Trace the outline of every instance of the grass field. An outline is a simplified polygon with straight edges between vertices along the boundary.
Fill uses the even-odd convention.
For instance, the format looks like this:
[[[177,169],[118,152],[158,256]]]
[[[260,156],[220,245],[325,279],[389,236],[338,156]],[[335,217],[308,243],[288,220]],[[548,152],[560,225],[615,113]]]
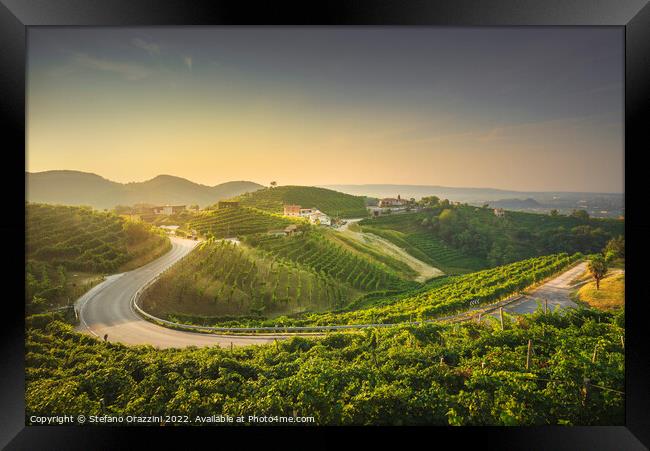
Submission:
[[[616,271],[605,276],[600,282],[600,287],[597,291],[595,281],[591,281],[581,286],[575,294],[577,300],[599,310],[604,310],[609,311],[623,308],[625,303],[625,279],[624,272]]]

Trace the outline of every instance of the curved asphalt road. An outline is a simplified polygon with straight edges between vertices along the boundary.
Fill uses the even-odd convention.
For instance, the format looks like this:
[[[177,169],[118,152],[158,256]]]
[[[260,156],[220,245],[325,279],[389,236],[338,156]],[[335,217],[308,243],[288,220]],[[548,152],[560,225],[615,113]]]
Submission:
[[[156,325],[143,319],[132,310],[130,300],[137,290],[165,269],[189,253],[196,246],[197,241],[171,237],[172,249],[168,253],[144,266],[129,272],[109,276],[102,282],[76,301],[75,306],[79,314],[80,323],[76,330],[92,334],[102,339],[108,333],[108,341],[134,345],[148,344],[160,348],[196,346],[212,346],[216,345],[224,347],[266,343],[297,334],[251,335],[214,335],[175,330]]]

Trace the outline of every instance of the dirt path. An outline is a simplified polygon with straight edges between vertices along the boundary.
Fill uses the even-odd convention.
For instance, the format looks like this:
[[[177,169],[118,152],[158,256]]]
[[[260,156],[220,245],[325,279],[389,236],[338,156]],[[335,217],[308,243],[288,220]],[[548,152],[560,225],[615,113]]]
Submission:
[[[351,219],[344,225],[337,230],[339,232],[362,243],[373,247],[406,264],[419,274],[414,280],[418,282],[423,282],[434,277],[445,275],[441,270],[430,265],[414,257],[398,246],[387,240],[371,233],[357,232],[349,229],[349,225],[359,221],[362,219]]]

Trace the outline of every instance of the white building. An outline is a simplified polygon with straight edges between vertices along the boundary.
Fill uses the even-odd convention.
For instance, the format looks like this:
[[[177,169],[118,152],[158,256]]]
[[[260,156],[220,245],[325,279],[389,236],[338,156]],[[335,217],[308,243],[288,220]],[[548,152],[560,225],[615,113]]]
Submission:
[[[313,208],[303,208],[299,205],[284,205],[284,215],[287,216],[301,217],[306,218],[313,224],[331,225],[332,222],[330,217],[325,214],[317,209]]]
[[[331,225],[331,218],[318,210],[314,210],[311,214],[308,215],[310,223],[314,224],[327,225]]]

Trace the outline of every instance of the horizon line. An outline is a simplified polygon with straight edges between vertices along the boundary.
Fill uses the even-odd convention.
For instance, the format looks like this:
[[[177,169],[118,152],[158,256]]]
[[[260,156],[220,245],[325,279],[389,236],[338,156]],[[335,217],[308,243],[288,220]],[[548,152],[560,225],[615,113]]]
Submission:
[[[489,187],[461,186],[414,184],[374,183],[364,183],[360,184],[348,183],[331,183],[307,185],[293,184],[289,183],[281,186],[308,186],[325,188],[339,186],[359,187],[370,186],[404,187],[427,188],[440,188],[500,191],[518,193],[559,193],[582,194],[604,194],[625,195],[624,191],[619,192],[607,191],[593,191],[545,190],[527,190]],[[31,172],[26,169],[25,174],[40,174],[50,172],[69,172],[92,175],[99,177],[110,182],[124,185],[132,183],[144,183],[159,177],[164,176],[172,177],[182,179],[198,185],[213,187],[227,183],[234,182],[245,182],[254,183],[268,188],[268,185],[251,180],[228,180],[212,185],[203,184],[184,177],[170,174],[159,174],[150,178],[138,181],[121,182],[113,180],[96,173],[71,169],[55,169]]]

